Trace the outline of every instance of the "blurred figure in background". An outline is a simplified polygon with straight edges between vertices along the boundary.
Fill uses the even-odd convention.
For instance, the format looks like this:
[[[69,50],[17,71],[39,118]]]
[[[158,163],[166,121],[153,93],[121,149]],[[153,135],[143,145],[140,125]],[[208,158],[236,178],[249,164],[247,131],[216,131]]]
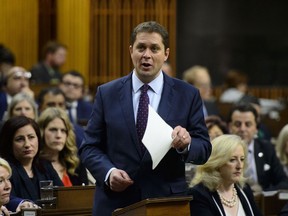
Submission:
[[[165,61],[162,66],[162,71],[163,71],[168,75],[172,77],[175,76],[173,74],[173,70],[170,63],[167,61]]]
[[[10,69],[14,66],[15,62],[15,57],[13,53],[6,47],[2,44],[0,44],[0,88],[2,87],[3,81],[5,76]]]
[[[18,66],[14,66],[16,67],[13,67],[9,70],[4,78],[3,85],[3,91],[0,91],[0,105],[1,103],[0,110],[0,120],[2,120],[5,112],[7,111],[8,105],[9,105],[11,101],[13,96],[21,92],[25,93],[31,97],[34,98],[34,94],[32,90],[30,89],[29,84],[29,80],[31,77],[31,73],[27,71],[23,68]]]
[[[228,134],[228,128],[226,122],[224,122],[219,116],[213,115],[211,115],[207,117],[206,116],[205,121],[206,125],[208,129],[209,136],[211,141],[215,138],[219,136],[224,134]]]
[[[283,166],[284,171],[287,177],[288,177],[288,125],[287,123],[281,130],[278,136],[276,143],[276,148],[277,156],[279,157],[280,161]]]
[[[79,124],[85,127],[91,115],[93,103],[83,100],[84,88],[85,84],[83,75],[77,71],[72,70],[64,74],[62,77],[61,84],[60,82],[59,88],[61,89],[65,96],[66,102],[66,106],[68,110],[70,120],[74,123]]]
[[[44,46],[43,51],[43,60],[37,64],[32,67],[31,72],[32,73],[31,82],[33,84],[44,84],[42,83],[55,85],[59,83],[61,79],[61,75],[60,68],[66,62],[67,48],[65,45],[55,41],[50,41]]]
[[[248,87],[248,79],[247,75],[240,71],[236,70],[230,70],[226,75],[226,76],[224,84],[224,90],[220,97],[220,102],[225,103],[236,103],[241,99],[243,95],[247,93]]]
[[[183,80],[193,85],[199,90],[203,103],[203,109],[204,117],[206,117],[209,115],[218,115],[219,113],[214,97],[212,95],[212,87],[211,80],[209,72],[207,68],[202,66],[196,65],[184,71],[183,76]]]
[[[25,93],[20,92],[13,97],[7,111],[4,115],[3,117],[3,121],[0,121],[0,133],[5,121],[15,116],[25,116],[35,120],[38,116],[38,111],[37,105],[33,98],[32,98],[28,95]]]
[[[7,117],[7,119],[6,120],[12,117],[17,116],[25,116],[35,120],[36,119],[38,118],[38,108],[36,103],[35,100],[25,93],[20,92],[13,97],[10,104],[8,108]]]

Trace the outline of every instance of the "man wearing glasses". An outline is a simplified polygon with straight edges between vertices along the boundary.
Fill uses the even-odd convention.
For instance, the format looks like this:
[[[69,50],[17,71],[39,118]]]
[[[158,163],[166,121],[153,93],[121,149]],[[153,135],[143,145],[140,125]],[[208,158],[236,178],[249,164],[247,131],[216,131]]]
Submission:
[[[82,74],[77,71],[73,71],[66,72],[62,77],[62,79],[60,84],[59,87],[63,92],[65,96],[67,108],[69,112],[69,114],[70,120],[74,123],[81,124],[79,125],[85,126],[87,123],[90,116],[90,114],[92,110],[92,103],[91,103],[87,101],[83,100],[84,88],[85,83],[84,82],[84,78]]]
[[[27,71],[23,68],[18,66],[14,66],[16,67],[13,67],[9,70],[4,78],[2,90],[0,92],[0,105],[1,103],[0,110],[0,120],[2,120],[5,112],[12,99],[12,97],[18,93],[23,92],[29,95],[33,98],[34,98],[34,94],[32,90],[30,89],[29,84],[29,80],[31,77],[31,73]]]

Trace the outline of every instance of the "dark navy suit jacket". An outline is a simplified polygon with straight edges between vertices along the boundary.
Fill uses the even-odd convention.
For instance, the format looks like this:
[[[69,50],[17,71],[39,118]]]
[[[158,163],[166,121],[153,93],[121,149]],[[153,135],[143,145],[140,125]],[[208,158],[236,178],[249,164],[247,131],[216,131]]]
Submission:
[[[58,72],[60,71],[54,69],[54,74],[50,76],[47,66],[45,66],[44,62],[39,62],[38,64],[34,65],[31,69],[32,76],[30,80],[30,82],[38,84],[42,84],[45,83],[49,84],[52,79],[53,79],[58,82],[54,83],[55,84],[56,84],[60,82],[61,78],[61,72]]]
[[[276,154],[274,145],[267,141],[262,139],[255,139],[254,142],[254,154],[256,166],[258,181],[259,183],[262,187],[264,191],[267,191],[283,189],[288,189],[288,179],[286,176],[282,166]]]
[[[142,156],[136,130],[132,98],[132,74],[129,75],[100,86],[97,92],[92,114],[84,134],[84,140],[80,148],[80,152],[81,158],[84,164],[90,171],[96,180],[96,190],[94,200],[93,215],[110,216],[114,209],[126,206],[147,198],[183,195],[187,193],[187,184],[185,180],[185,162],[192,162],[196,164],[202,164],[206,162],[210,155],[211,151],[211,146],[203,116],[202,103],[198,90],[192,86],[180,80],[169,77],[164,74],[164,84],[160,102],[157,113],[173,128],[179,125],[187,129],[192,137],[192,143],[188,152],[184,155],[179,153],[174,149],[171,148],[156,168],[152,171],[152,163],[150,155],[147,151]],[[110,190],[104,182],[106,174],[113,167],[125,170],[134,182],[132,186],[128,187],[125,191],[117,193]]]
[[[22,165],[19,163],[13,163],[9,162],[10,165],[12,169],[12,173],[13,173],[11,177],[12,189],[11,195],[19,197],[24,199],[28,199],[34,201],[34,202],[39,199],[40,199],[40,192],[39,181],[44,180],[53,180],[53,185],[56,186],[63,186],[63,184],[59,177],[57,173],[54,169],[51,163],[43,160],[41,163],[43,167],[43,169],[38,169],[34,167],[33,166],[34,180],[30,179]]]
[[[78,100],[77,111],[77,119],[78,123],[84,122],[83,121],[87,123],[90,117],[92,111],[93,105],[92,103],[85,101],[81,99],[82,100]]]
[[[206,187],[200,183],[189,189],[189,194],[193,196],[193,198],[190,202],[190,209],[191,215],[200,216],[224,216],[226,215],[218,194],[216,191],[212,192]],[[262,215],[255,203],[253,194],[249,186],[247,185],[242,190],[236,185],[237,194],[245,212],[246,216],[260,216]]]

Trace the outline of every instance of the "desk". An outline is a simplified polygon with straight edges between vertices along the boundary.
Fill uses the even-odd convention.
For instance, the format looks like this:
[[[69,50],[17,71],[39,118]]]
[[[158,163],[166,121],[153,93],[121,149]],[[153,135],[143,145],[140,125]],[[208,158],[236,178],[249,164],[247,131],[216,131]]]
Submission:
[[[176,216],[174,215],[183,216],[190,216],[190,205],[189,203],[191,199],[192,201],[192,197],[171,197],[167,198],[156,198],[143,200],[141,201],[131,205],[124,208],[115,210],[112,214],[112,216]]]
[[[264,196],[263,194],[257,195],[254,197],[257,205],[261,211],[264,216],[277,216],[278,214],[284,206],[288,201],[288,192],[286,191],[275,191],[274,194],[267,196],[268,195]]]
[[[41,215],[44,216],[52,216],[50,215],[59,216],[91,216],[92,214],[93,200],[94,198],[95,186],[75,186],[71,187],[59,187],[55,188],[55,192],[54,195],[57,199],[56,204],[56,209],[44,209],[41,211]]]

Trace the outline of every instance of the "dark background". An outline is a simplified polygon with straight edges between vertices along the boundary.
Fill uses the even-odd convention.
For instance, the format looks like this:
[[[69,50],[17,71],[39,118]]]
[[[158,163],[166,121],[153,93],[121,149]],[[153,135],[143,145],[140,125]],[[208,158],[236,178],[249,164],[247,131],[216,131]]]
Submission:
[[[229,69],[239,69],[246,73],[249,77],[249,85],[274,85],[283,86],[288,84],[288,1],[268,0],[208,0],[179,0],[177,3],[177,67],[176,69],[177,77],[182,78],[183,71],[196,64],[208,67],[214,85],[219,85],[223,83],[223,78]]]

